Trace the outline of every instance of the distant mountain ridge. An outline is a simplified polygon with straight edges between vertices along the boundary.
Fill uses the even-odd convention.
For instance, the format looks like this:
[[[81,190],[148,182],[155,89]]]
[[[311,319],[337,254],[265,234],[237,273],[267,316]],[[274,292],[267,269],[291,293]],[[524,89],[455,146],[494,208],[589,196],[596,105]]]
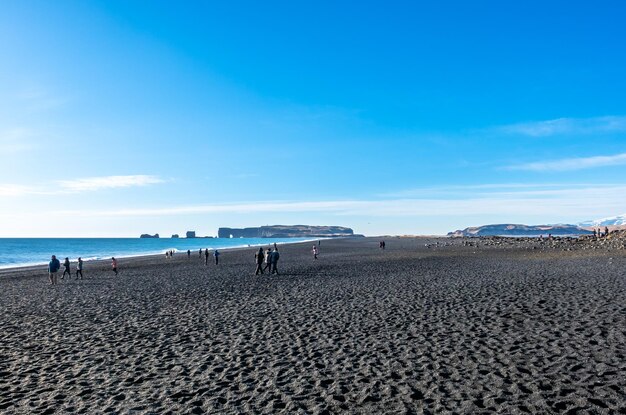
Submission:
[[[351,228],[336,226],[320,226],[298,225],[287,226],[285,225],[274,225],[272,226],[266,226],[246,228],[219,228],[218,233],[218,238],[237,238],[241,237],[250,238],[278,238],[301,237],[335,237],[356,236]]]
[[[493,224],[475,227],[469,227],[464,229],[448,233],[447,236],[452,237],[467,237],[488,236],[537,237],[541,235],[547,236],[549,234],[556,236],[575,236],[591,234],[592,232],[575,225],[566,224],[548,225],[538,225],[534,226],[519,224]]]

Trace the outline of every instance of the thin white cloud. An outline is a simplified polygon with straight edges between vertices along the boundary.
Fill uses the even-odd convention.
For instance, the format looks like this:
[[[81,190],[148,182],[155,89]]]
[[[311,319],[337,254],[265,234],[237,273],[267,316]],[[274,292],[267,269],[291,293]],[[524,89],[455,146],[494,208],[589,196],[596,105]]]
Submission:
[[[39,194],[40,191],[41,190],[35,187],[15,184],[0,184],[0,197],[14,197],[26,195],[31,194]]]
[[[540,172],[553,171],[569,171],[620,165],[626,165],[626,153],[615,154],[615,155],[572,158],[535,162],[513,165],[507,167],[508,170],[523,170]]]
[[[34,186],[18,184],[4,184],[0,183],[0,196],[9,197],[16,197],[30,195],[54,195],[78,193],[108,189],[136,187],[166,182],[157,176],[145,175],[131,175],[129,176],[111,176],[84,178],[57,182],[53,185],[49,184],[45,186]]]
[[[381,194],[378,196],[388,198],[423,198],[429,195],[436,195],[440,196],[447,195],[458,195],[468,193],[474,196],[487,195],[491,195],[494,191],[507,192],[514,191],[519,193],[522,190],[531,192],[545,190],[556,190],[565,188],[568,189],[584,187],[590,187],[589,183],[487,183],[485,184],[451,185],[431,186],[400,190]],[[594,187],[611,187],[615,184],[593,184]]]
[[[483,215],[516,217],[521,215],[542,217],[549,216],[575,216],[584,217],[602,212],[621,210],[626,203],[626,185],[614,185],[613,187],[593,186],[577,188],[541,191],[495,192],[489,195],[474,197],[408,199],[374,200],[281,201],[275,202],[251,202],[232,204],[194,205],[148,208],[89,211],[56,211],[57,216],[133,217],[233,213],[237,214],[292,213],[322,213],[341,216],[382,217],[425,217],[440,216],[461,217]]]
[[[24,128],[13,128],[0,132],[0,156],[5,156],[14,155],[18,153],[26,151],[32,148],[31,139],[33,135],[31,130]]]
[[[19,100],[25,103],[30,110],[49,110],[58,108],[64,105],[68,102],[68,98],[60,96],[41,86],[30,86],[19,91],[16,96]]]
[[[602,116],[604,117],[580,118],[562,118],[550,120],[520,123],[497,127],[496,131],[509,134],[530,136],[531,137],[544,137],[570,134],[585,135],[601,133],[620,132],[626,131],[626,116]]]
[[[105,189],[121,188],[143,186],[162,183],[165,182],[158,177],[149,175],[129,175],[127,176],[111,176],[84,178],[58,182],[59,186],[63,189],[73,192],[95,191]]]

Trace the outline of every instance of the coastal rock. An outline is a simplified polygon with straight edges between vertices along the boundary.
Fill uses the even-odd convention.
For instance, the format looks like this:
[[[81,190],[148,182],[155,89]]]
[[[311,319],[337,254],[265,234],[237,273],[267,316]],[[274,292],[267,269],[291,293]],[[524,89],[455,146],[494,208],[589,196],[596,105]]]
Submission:
[[[299,225],[288,226],[284,225],[276,225],[272,226],[266,226],[246,228],[219,228],[218,233],[219,238],[277,238],[304,237],[339,237],[356,236],[351,228],[336,226],[321,226]]]
[[[157,233],[153,235],[147,234],[142,234],[141,233],[140,238],[158,238],[160,237],[158,233]]]
[[[194,231],[187,231],[186,234],[186,238],[196,238],[196,232]]]
[[[575,225],[564,224],[554,225],[541,225],[533,226],[518,224],[493,224],[476,227],[469,227],[465,229],[448,233],[447,236],[452,237],[496,236],[506,236],[517,237],[521,236],[528,237],[537,237],[542,235],[546,236],[551,233],[554,236],[571,236],[590,235],[592,232]]]
[[[179,235],[178,234],[174,234],[170,237],[175,239],[179,238]]]

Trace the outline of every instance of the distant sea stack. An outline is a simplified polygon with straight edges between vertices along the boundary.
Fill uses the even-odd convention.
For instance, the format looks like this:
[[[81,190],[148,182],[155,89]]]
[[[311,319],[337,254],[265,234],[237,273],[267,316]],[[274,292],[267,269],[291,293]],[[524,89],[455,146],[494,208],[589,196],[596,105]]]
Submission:
[[[178,234],[174,234],[170,237],[174,239],[180,238],[179,237],[179,235]]]
[[[496,224],[492,225],[487,225],[476,227],[469,227],[465,229],[448,233],[447,236],[452,237],[467,237],[490,236],[532,237],[545,236],[551,234],[554,236],[576,236],[592,234],[592,232],[575,225],[571,225],[565,224],[561,225],[541,225],[533,226],[517,224]]]
[[[160,237],[158,233],[157,233],[153,235],[147,234],[142,234],[141,233],[140,238],[158,238]]]
[[[356,236],[351,228],[336,226],[319,226],[297,225],[290,226],[282,225],[275,225],[273,226],[266,226],[247,228],[219,228],[218,233],[219,238],[277,238],[293,238],[310,237],[314,238],[331,237],[345,237]]]
[[[186,234],[186,238],[196,238],[196,232],[194,231],[187,231]]]

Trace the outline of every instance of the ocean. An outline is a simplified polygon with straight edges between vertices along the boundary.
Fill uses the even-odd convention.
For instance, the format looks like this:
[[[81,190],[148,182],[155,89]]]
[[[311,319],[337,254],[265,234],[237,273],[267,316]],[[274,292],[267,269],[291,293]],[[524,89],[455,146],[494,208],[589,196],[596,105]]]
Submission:
[[[23,266],[42,265],[47,264],[54,253],[62,263],[67,256],[73,264],[80,256],[84,261],[106,259],[113,257],[120,258],[156,254],[163,254],[167,251],[184,252],[190,250],[197,256],[199,249],[221,249],[241,247],[300,242],[311,240],[306,238],[234,238],[230,239],[220,238],[182,238],[176,239],[166,238],[25,238],[0,238],[0,269]]]

